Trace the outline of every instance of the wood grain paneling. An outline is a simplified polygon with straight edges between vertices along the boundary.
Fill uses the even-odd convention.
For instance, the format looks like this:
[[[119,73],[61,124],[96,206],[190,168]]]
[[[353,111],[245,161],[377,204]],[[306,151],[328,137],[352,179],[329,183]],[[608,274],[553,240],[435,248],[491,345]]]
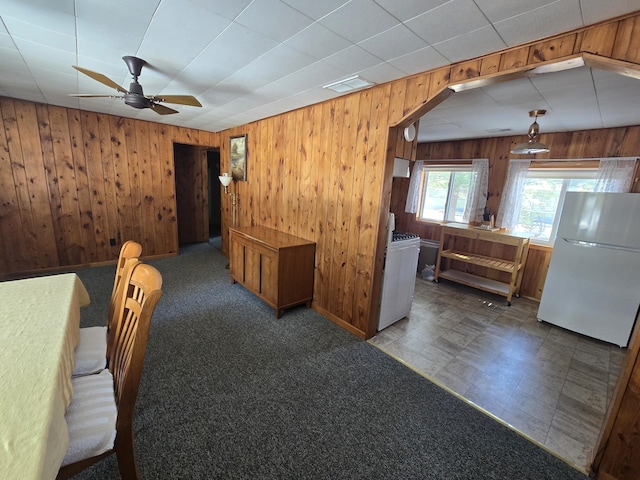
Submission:
[[[602,480],[634,480],[640,477],[640,465],[638,453],[640,447],[640,329],[636,328],[632,334],[627,348],[628,352],[624,360],[620,373],[596,447],[593,453],[593,464],[590,473]],[[636,318],[636,323],[640,321],[640,312]]]
[[[363,338],[375,334],[387,212],[403,203],[394,197],[401,184],[391,180],[391,164],[402,128],[451,93],[446,87],[460,81],[491,81],[570,54],[579,56],[583,49],[624,62],[638,62],[638,14],[629,16],[416,75],[214,134],[195,130],[35,104],[0,98],[0,115],[3,127],[0,176],[3,241],[0,245],[2,275],[48,268],[114,260],[123,240],[134,238],[155,255],[176,255],[178,244],[173,143],[220,147],[221,169],[228,172],[230,135],[248,134],[247,181],[234,182],[229,190],[237,194],[237,225],[261,224],[317,243],[313,307]],[[561,156],[594,154],[594,143],[607,145],[609,156],[635,155],[638,131],[633,127],[626,131],[541,135]],[[497,211],[511,139],[493,139],[473,144],[451,143],[431,147],[435,158],[464,158],[467,154],[489,157],[491,172],[489,206]],[[223,252],[228,251],[228,227],[231,221],[231,196],[222,194],[223,228]],[[204,177],[195,176],[198,203],[206,201]],[[438,227],[420,227],[428,237],[437,238]],[[114,239],[114,247],[104,243]]]
[[[143,256],[161,256],[177,254],[173,144],[176,139],[171,135],[171,127],[142,121],[0,97],[0,235],[0,278],[14,278],[38,271],[53,271],[85,265],[115,261],[124,240],[133,239],[143,244]],[[181,140],[214,142],[218,142],[219,135],[178,128],[175,133]],[[192,187],[201,210],[206,187],[201,175]],[[204,222],[199,222],[198,231],[203,238]]]
[[[376,333],[387,213],[390,206],[401,213],[402,199],[395,198],[406,182],[391,179],[392,163],[401,129],[446,97],[447,87],[461,81],[495,81],[554,60],[568,60],[567,51],[577,56],[586,51],[621,61],[640,63],[640,12],[628,16],[399,80],[215,134],[201,131],[89,113],[0,97],[0,233],[0,277],[116,260],[121,243],[130,238],[143,244],[143,254],[176,255],[178,250],[175,177],[173,143],[220,147],[221,169],[229,172],[229,136],[248,134],[247,181],[234,182],[230,189],[237,194],[237,225],[246,226],[257,223],[313,241],[317,244],[313,307],[354,334],[367,338]],[[541,136],[541,140],[553,147],[551,157],[629,156],[638,154],[638,127],[597,132],[578,132]],[[416,158],[472,158],[479,155],[490,159],[490,209],[497,210],[511,141],[523,141],[525,136],[506,139],[459,142],[424,147]],[[228,227],[231,220],[231,196],[222,194],[223,226],[223,251],[228,251]],[[429,238],[438,238],[438,226],[411,224],[406,226]],[[537,291],[542,270],[538,264],[527,282],[529,291]],[[531,256],[544,266],[544,252]],[[205,182],[197,180],[198,188],[205,189]]]

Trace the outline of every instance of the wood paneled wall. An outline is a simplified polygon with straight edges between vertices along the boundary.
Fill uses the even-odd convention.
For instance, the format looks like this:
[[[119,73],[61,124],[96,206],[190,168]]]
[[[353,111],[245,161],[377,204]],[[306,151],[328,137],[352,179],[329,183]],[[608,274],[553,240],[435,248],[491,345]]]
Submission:
[[[402,127],[417,120],[426,106],[439,101],[447,86],[465,81],[489,79],[586,52],[628,62],[640,62],[640,50],[629,46],[629,41],[640,27],[640,17],[632,15],[621,19],[410,77],[254,123],[222,133],[222,161],[228,165],[228,137],[248,133],[248,181],[235,183],[238,194],[238,221],[240,225],[261,224],[317,242],[314,308],[356,334],[368,337],[375,333],[379,305],[380,273],[384,248],[384,221],[391,205],[392,181],[388,166],[396,152]],[[588,142],[560,134],[556,147],[566,142],[568,154],[588,156]],[[504,152],[502,157],[492,158],[493,162],[506,162],[511,139],[493,139],[495,150]],[[526,282],[527,294],[535,297],[540,287],[534,277]],[[547,255],[542,251],[532,254],[544,264]],[[225,199],[225,220],[229,218],[229,199]],[[497,174],[495,191],[500,192],[502,183]],[[497,207],[500,197],[496,194],[489,202]],[[632,144],[633,130],[626,141]]]
[[[430,107],[445,98],[449,85],[472,80],[487,81],[586,52],[636,65],[640,63],[640,12],[622,18],[423,73],[229,130],[218,134],[4,98],[0,100],[0,277],[63,267],[71,267],[114,260],[123,241],[132,237],[143,244],[144,255],[176,255],[178,246],[173,149],[173,143],[220,147],[222,170],[228,171],[230,135],[248,134],[248,181],[234,183],[231,189],[238,194],[238,225],[266,225],[316,242],[317,248],[313,307],[353,333],[368,338],[376,333],[387,212],[391,206],[392,164],[400,129],[419,119]],[[230,196],[223,194],[223,243],[227,249],[227,230],[231,217]],[[589,146],[585,131],[583,139],[564,137],[578,151]],[[499,155],[491,160],[495,163],[505,160]],[[496,153],[509,150],[495,146]]]
[[[487,207],[490,212],[497,214],[507,174],[510,151],[513,145],[526,141],[526,135],[421,144],[417,147],[416,160],[434,161],[481,158],[489,158],[489,181]],[[546,133],[541,135],[541,141],[549,146],[551,152],[532,156],[535,160],[546,159],[579,159],[611,157],[625,157],[640,156],[640,126],[557,133]],[[440,228],[438,224],[416,220],[415,215],[406,213],[405,206],[409,183],[409,179],[395,178],[393,182],[391,209],[395,214],[397,230],[418,233],[422,238],[440,239]],[[525,268],[520,295],[540,300],[552,250],[550,247],[532,245]],[[632,183],[633,191],[640,191],[640,183],[636,171]]]
[[[123,241],[133,239],[143,244],[143,256],[175,255],[178,249],[173,148],[174,142],[211,146],[218,145],[218,135],[160,124],[0,97],[0,279],[19,276],[32,272],[108,262],[116,260]]]
[[[619,19],[406,78],[216,134],[9,99],[0,100],[3,133],[0,137],[0,216],[1,220],[0,269],[5,274],[113,260],[122,241],[132,237],[142,242],[146,255],[169,255],[177,253],[177,235],[173,143],[220,147],[222,169],[228,171],[230,135],[248,134],[248,180],[229,187],[237,194],[238,225],[261,224],[317,242],[314,308],[356,334],[368,338],[376,332],[386,221],[391,201],[391,167],[401,129],[421,116],[425,108],[446,98],[447,86],[463,81],[488,79],[585,52],[639,64],[640,50],[636,47],[640,29],[640,14]],[[223,246],[227,249],[227,228],[231,219],[231,196],[223,195]],[[109,246],[109,239],[116,239],[116,246]]]

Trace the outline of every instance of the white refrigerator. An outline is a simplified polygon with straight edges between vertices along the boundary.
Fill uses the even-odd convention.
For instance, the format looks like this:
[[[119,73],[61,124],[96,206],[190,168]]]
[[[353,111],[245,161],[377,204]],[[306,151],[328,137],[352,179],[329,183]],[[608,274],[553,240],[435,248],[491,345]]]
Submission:
[[[598,339],[624,347],[627,345],[640,305],[640,194],[626,193],[601,193],[567,192],[538,312],[538,319]]]

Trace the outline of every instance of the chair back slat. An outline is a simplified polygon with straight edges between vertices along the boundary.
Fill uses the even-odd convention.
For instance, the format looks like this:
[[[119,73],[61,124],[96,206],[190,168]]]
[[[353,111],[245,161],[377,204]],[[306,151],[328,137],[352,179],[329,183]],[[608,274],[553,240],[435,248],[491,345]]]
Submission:
[[[121,297],[120,292],[122,280],[127,262],[138,260],[142,252],[142,246],[138,243],[129,239],[122,245],[116,267],[116,271],[107,317],[107,338],[109,338],[109,333],[119,308],[118,302]],[[107,351],[106,356],[108,361],[110,354],[109,340],[107,342]]]
[[[118,318],[122,309],[122,303],[125,299],[126,290],[130,280],[131,273],[136,265],[142,263],[136,258],[132,258],[126,260],[123,266],[119,283],[112,298],[110,309],[107,332],[107,348],[106,352],[107,366],[108,366],[112,356],[112,346],[114,343],[117,330],[121,323]]]
[[[114,377],[114,385],[116,401],[118,406],[118,425],[132,425],[134,408],[140,381],[152,314],[162,294],[162,278],[158,270],[147,264],[139,262],[127,270],[123,276],[124,285],[116,322],[113,329],[113,334],[110,338],[111,348],[109,360],[109,368]]]

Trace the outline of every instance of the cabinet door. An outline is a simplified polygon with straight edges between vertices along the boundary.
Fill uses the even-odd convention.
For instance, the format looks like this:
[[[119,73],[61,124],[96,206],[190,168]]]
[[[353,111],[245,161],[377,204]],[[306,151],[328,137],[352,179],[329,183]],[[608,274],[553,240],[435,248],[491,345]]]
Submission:
[[[244,273],[245,269],[244,262],[245,252],[244,254],[245,246],[241,243],[240,243],[232,236],[230,243],[230,273],[233,278],[240,282],[245,282],[245,277]]]
[[[261,254],[256,250],[248,246],[245,249],[245,278],[244,282],[246,287],[250,290],[256,292],[260,292],[260,262]]]
[[[261,256],[261,287],[260,291],[267,301],[278,304],[278,294],[277,290],[278,282],[278,258],[277,254],[263,253]]]

